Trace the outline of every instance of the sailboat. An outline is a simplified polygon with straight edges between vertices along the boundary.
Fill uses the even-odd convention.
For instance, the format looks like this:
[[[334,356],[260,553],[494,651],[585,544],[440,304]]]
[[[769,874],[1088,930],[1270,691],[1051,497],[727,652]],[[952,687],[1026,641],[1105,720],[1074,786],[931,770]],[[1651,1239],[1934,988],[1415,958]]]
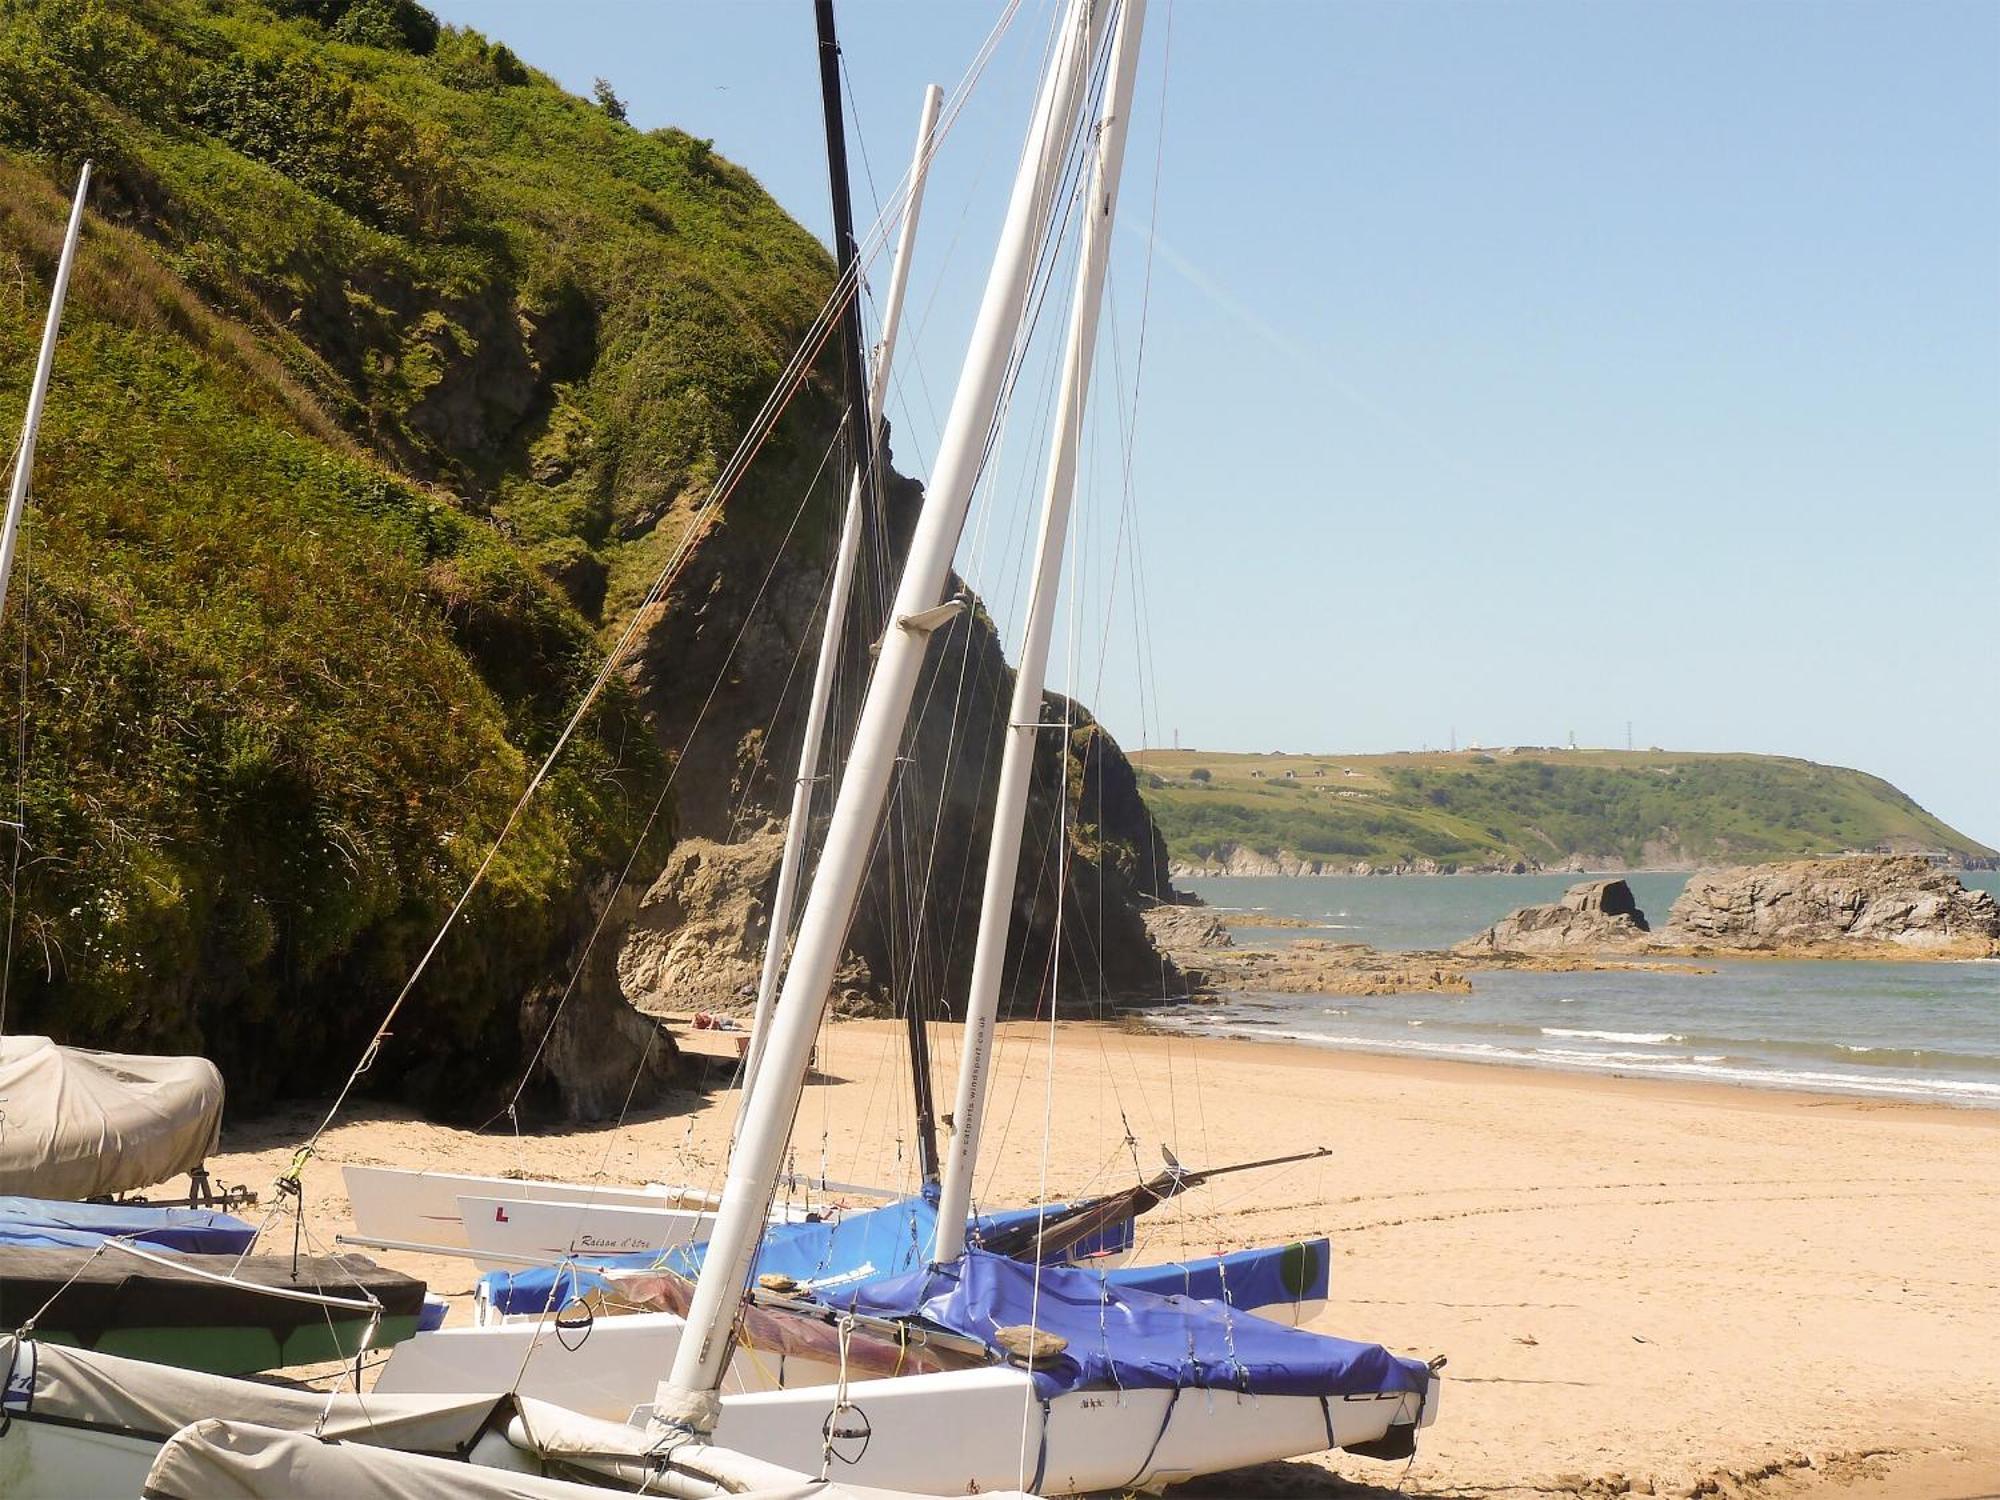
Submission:
[[[130,1056],[63,1046],[44,1036],[4,1035],[4,999],[0,999],[0,1193],[61,1200],[107,1196],[152,1186],[182,1173],[190,1174],[190,1199],[203,1196],[207,1181],[203,1163],[219,1142],[224,1085],[218,1068],[203,1058]],[[84,219],[92,166],[83,162],[64,235],[15,457],[0,540],[0,617],[4,614],[30,495],[35,454],[52,375],[61,321]],[[27,831],[17,823],[11,829],[17,844],[17,850]]]
[[[1437,1412],[1437,1368],[1382,1349],[1286,1327],[1211,1301],[1112,1288],[1087,1270],[1039,1265],[952,1243],[965,1224],[948,1200],[969,1190],[970,1144],[945,1192],[933,1258],[910,1274],[790,1299],[779,1287],[745,1295],[781,1182],[790,1129],[884,804],[929,637],[959,611],[941,597],[1005,380],[1005,368],[1101,44],[1110,37],[1084,217],[1097,236],[1079,271],[1088,276],[1110,226],[1145,2],[1072,0],[1047,68],[959,385],[782,986],[669,1372],[632,1424],[601,1423],[520,1397],[312,1398],[320,1416],[282,1410],[250,1382],[195,1387],[201,1376],[0,1340],[9,1412],[45,1456],[19,1493],[75,1493],[45,1482],[100,1442],[151,1450],[154,1470],[194,1448],[238,1449],[241,1494],[316,1493],[288,1484],[281,1454],[333,1459],[297,1442],[337,1416],[350,1440],[396,1443],[369,1410],[402,1410],[412,1425],[453,1409],[484,1413],[456,1454],[480,1464],[595,1474],[626,1486],[695,1494],[694,1482],[752,1491],[755,1465],[781,1464],[799,1478],[839,1462],[853,1480],[935,1494],[1027,1488],[1050,1493],[1155,1485],[1252,1462],[1339,1447],[1376,1457],[1404,1456]],[[786,1327],[834,1326],[840,1377],[825,1385],[725,1396],[721,1387],[752,1313]],[[849,1354],[860,1339],[925,1355],[924,1371],[849,1384]],[[379,1456],[378,1462],[413,1483],[449,1485],[422,1451]],[[1073,323],[1062,421],[1082,409]],[[990,1059],[991,1021],[975,1013],[968,1032],[975,1067]],[[224,1409],[247,1414],[240,1428],[194,1426],[194,1418]],[[979,1089],[958,1129],[976,1145]],[[189,1494],[185,1480],[164,1476],[154,1492]]]
[[[0,1262],[0,1327],[38,1329],[41,1340],[133,1354],[219,1373],[244,1373],[354,1354],[417,1333],[424,1316],[425,1283],[360,1258],[248,1255],[255,1231],[241,1220],[200,1207],[79,1203],[151,1187],[183,1172],[190,1176],[189,1206],[216,1199],[203,1164],[218,1144],[224,1093],[220,1072],[204,1058],[134,1056],[63,1046],[41,1036],[0,1036]],[[87,160],[79,171],[24,419],[0,541],[0,614],[4,611],[31,487],[37,439],[48,393],[65,299],[80,240],[91,175]]]
[[[630,1187],[499,1178],[350,1164],[342,1169],[357,1228],[340,1243],[375,1249],[465,1253],[485,1271],[478,1308],[482,1326],[543,1312],[555,1288],[574,1289],[576,1268],[643,1271],[692,1264],[683,1252],[705,1239],[717,1203],[712,1193],[662,1182]],[[837,341],[849,398],[845,420],[853,464],[831,576],[742,1074],[741,1097],[753,1096],[806,856],[814,792],[870,492],[879,483],[888,382],[942,93],[934,84],[926,93],[877,344],[872,359],[863,358],[858,296],[845,306]],[[1088,1264],[1124,1285],[1222,1296],[1237,1306],[1303,1323],[1323,1307],[1331,1250],[1323,1239],[1128,1270],[1136,1215],[1235,1166],[1199,1172],[1170,1171],[1151,1192],[1099,1198],[1095,1231],[1058,1247],[1046,1239],[1008,1252]],[[932,1241],[931,1207],[941,1185],[924,1018],[913,1003],[905,1015],[922,1191],[912,1196],[868,1186],[787,1181],[785,1198],[769,1214],[775,1228],[855,1213],[855,1198],[881,1203],[863,1211],[874,1221],[851,1236],[827,1236],[815,1266],[822,1279],[910,1268],[843,1256],[841,1242]],[[815,4],[836,256],[841,280],[859,285],[859,252],[853,225],[831,0]],[[1012,828],[1005,877],[989,877],[973,986],[997,993],[1034,733],[1024,747],[1010,742],[998,828]],[[631,1406],[629,1383],[604,1384],[586,1365],[605,1358],[636,1370],[646,1357],[638,1348],[663,1330],[653,1324],[625,1323],[588,1356],[547,1347],[527,1356],[562,1367],[527,1375],[565,1390],[584,1380],[622,1413]],[[497,1349],[458,1331],[404,1354],[387,1377],[401,1389],[446,1388],[482,1368]],[[1012,716],[1017,727],[1039,717],[1042,668],[1022,673]],[[969,1201],[957,1205],[977,1237],[993,1233],[997,1222],[972,1218]],[[1080,1211],[1066,1203],[1015,1211],[1032,1217]],[[840,1197],[814,1205],[809,1193],[815,1185]],[[605,1346],[614,1339],[635,1346],[619,1356]]]
[[[1190,1461],[1194,1470],[1334,1446],[1408,1452],[1417,1423],[1435,1416],[1433,1372],[1376,1348],[1303,1335],[1267,1352],[1269,1366],[1287,1373],[1268,1389],[1254,1365],[1222,1358],[1275,1326],[1245,1319],[1224,1299],[1196,1307],[1186,1293],[1224,1289],[1183,1284],[1177,1299],[1106,1276],[1036,1267],[964,1245],[970,1183],[1016,867],[1059,558],[1112,207],[1120,130],[1129,106],[1139,7],[1129,6],[1121,21],[1115,82],[1098,128],[1100,178],[1087,201],[1097,210],[1083,264],[1042,535],[1042,562],[1001,778],[957,1113],[960,1124],[939,1202],[898,1205],[839,1223],[774,1230],[763,1223],[737,1284],[758,1281],[738,1343],[712,1371],[723,1440],[800,1463],[821,1431],[828,1404],[849,1381],[902,1369],[921,1373],[868,1380],[863,1388],[872,1426],[862,1478],[951,1489],[1014,1482],[1085,1488],[1140,1482]],[[682,1367],[701,1319],[688,1283],[708,1284],[733,1204],[770,1202],[777,1180],[746,1188],[737,1167],[766,1108],[789,1125],[797,1095],[765,1097],[782,1007],[767,1012],[756,1046],[766,1068],[750,1097],[714,1239],[699,1252],[487,1280],[488,1326],[436,1334],[398,1348],[377,1389],[444,1389],[497,1362],[518,1370],[522,1390],[562,1390],[566,1399],[614,1414],[664,1353]],[[1003,1285],[1054,1305],[1096,1308],[1097,1328],[1121,1325],[1112,1347],[1144,1330],[1212,1344],[1190,1369],[1110,1356],[1069,1388],[1047,1390],[1039,1452],[1050,1466],[1024,1472],[1007,1442],[982,1457],[967,1443],[949,1456],[883,1442],[883,1409],[908,1401],[913,1430],[923,1432],[962,1396],[981,1416],[952,1419],[954,1430],[1019,1427],[1029,1377],[994,1368],[991,1307],[970,1312],[938,1288],[969,1282],[981,1292]],[[1131,1445],[1117,1441],[1102,1418],[1071,1427],[1068,1417],[1103,1405],[1091,1387],[1142,1388],[1168,1366],[1179,1372],[1166,1387],[1226,1388],[1237,1400],[1218,1431],[1176,1410],[1172,1402],[1130,1422]],[[592,1309],[572,1315],[589,1336],[550,1337],[550,1318],[581,1295]],[[602,1318],[608,1294],[667,1312]],[[816,897],[839,853],[839,810],[814,892]],[[903,619],[941,624],[936,607],[899,604]],[[893,665],[894,629],[884,644],[875,685]],[[816,1027],[824,995],[807,1001],[806,1024]],[[792,972],[803,963],[809,926],[803,928]],[[865,757],[857,747],[842,797]],[[1172,1425],[1176,1442],[1145,1445]],[[1300,1371],[1316,1372],[1296,1388],[1285,1383]],[[946,483],[933,477],[933,503]]]
[[[836,1428],[858,1439],[849,1472],[864,1480],[968,1491],[1014,1482],[1059,1493],[1140,1486],[1336,1446],[1385,1458],[1414,1452],[1415,1431],[1437,1415],[1437,1369],[1382,1349],[1281,1326],[1217,1303],[1116,1289],[1076,1268],[1030,1265],[962,1244],[990,1053],[1002,927],[981,930],[987,982],[976,980],[959,1088],[958,1130],[939,1205],[933,1262],[915,1273],[811,1298],[824,1316],[903,1346],[921,1340],[957,1354],[961,1366],[867,1381],[853,1397],[848,1383],[725,1397],[720,1393],[738,1342],[740,1317],[810,1056],[887,794],[930,634],[954,611],[941,597],[1002,389],[1004,370],[1101,35],[1108,31],[1107,87],[1095,128],[1074,307],[1043,519],[1043,543],[1008,749],[1031,754],[1042,704],[1036,651],[1045,649],[1094,327],[1143,24],[1144,0],[1118,6],[1074,0],[1045,78],[967,359],[942,439],[788,971],[767,1032],[763,1069],[732,1152],[720,1212],[686,1308],[687,1326],[646,1418],[663,1434],[716,1438],[786,1462]],[[1013,828],[996,818],[987,910],[1009,906],[1019,836],[1017,799]],[[1002,771],[1001,812],[1025,790],[1026,763]],[[804,1320],[807,1311],[765,1307]]]

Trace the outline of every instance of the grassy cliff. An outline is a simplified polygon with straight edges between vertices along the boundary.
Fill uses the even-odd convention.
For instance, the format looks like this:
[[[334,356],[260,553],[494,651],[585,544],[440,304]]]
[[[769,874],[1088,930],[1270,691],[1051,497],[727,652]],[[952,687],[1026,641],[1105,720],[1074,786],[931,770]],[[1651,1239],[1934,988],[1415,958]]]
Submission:
[[[474,34],[445,28],[404,0],[0,0],[0,373],[0,430],[17,427],[76,165],[92,156],[98,173],[39,453],[32,531],[0,641],[11,718],[23,711],[25,843],[6,1024],[99,1045],[207,1049],[249,1098],[337,1078],[506,815],[601,656],[602,640],[673,541],[818,305],[832,274],[825,252],[744,173],[684,133],[636,131]],[[523,996],[562,978],[584,920],[591,878],[622,863],[658,786],[664,759],[617,690],[514,839],[381,1065],[383,1081],[463,1106],[514,1080]],[[825,418],[812,398],[776,439],[764,476],[785,474],[803,424]],[[735,523],[756,529],[769,478],[738,496]],[[11,726],[0,775],[15,780]]]
[[[1990,861],[1995,852],[1942,823],[1889,783],[1862,772],[1787,758],[1749,755],[1518,748],[1500,754],[1475,751],[1356,756],[1301,756],[1162,751],[1136,752],[1144,795],[1181,868],[1224,865],[1237,850],[1239,865],[1279,857],[1340,870],[1362,862],[1378,867],[1654,867],[1754,861],[1857,850],[1939,853],[1959,861]]]
[[[202,1050],[222,1062],[240,1102],[315,1089],[342,1078],[658,568],[676,545],[833,283],[828,254],[711,144],[671,129],[640,132],[474,32],[443,27],[411,0],[0,0],[0,432],[17,424],[72,184],[86,155],[98,172],[39,455],[33,530],[0,638],[9,712],[24,721],[24,852],[4,1026],[99,1046]],[[482,1113],[511,1088],[627,858],[635,906],[666,863],[669,840],[732,840],[785,807],[839,486],[806,482],[834,429],[835,402],[817,379],[798,397],[640,632],[624,674],[519,827],[374,1068],[370,1085],[461,1113]],[[1156,884],[1164,853],[1115,744],[1083,715],[1062,774],[1036,779],[1015,957],[1035,977],[1060,930],[1074,951],[1064,970],[1159,991],[1161,968],[1133,904]],[[957,684],[913,730],[892,844],[924,834],[914,864],[973,873],[1010,685],[996,635],[974,610],[935,640],[930,670]],[[976,879],[926,901],[913,943],[910,894],[880,859],[850,945],[878,999],[909,1002],[908,952],[924,957],[926,1006],[963,997]],[[672,993],[629,993],[617,960],[631,921],[616,903],[579,995],[603,1004],[551,1043],[562,1100],[627,1098],[631,1003],[672,1009]],[[880,621],[862,587],[836,707],[850,722]],[[893,567],[920,492],[892,484],[882,551]],[[671,765],[666,821],[634,850]],[[0,739],[0,787],[10,786],[18,759],[12,730]],[[1057,924],[1052,891],[1066,880],[1070,922]]]

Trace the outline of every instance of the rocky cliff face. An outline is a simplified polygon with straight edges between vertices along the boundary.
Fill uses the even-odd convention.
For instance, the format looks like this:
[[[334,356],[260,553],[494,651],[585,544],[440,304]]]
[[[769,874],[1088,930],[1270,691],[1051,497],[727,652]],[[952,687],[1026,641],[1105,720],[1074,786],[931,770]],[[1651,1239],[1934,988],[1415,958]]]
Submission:
[[[1456,945],[1453,951],[1466,956],[1493,953],[1567,953],[1612,951],[1631,948],[1643,941],[1650,930],[1646,919],[1638,907],[1628,884],[1623,879],[1605,879],[1573,885],[1557,902],[1531,906],[1517,910],[1466,942]]]
[[[775,552],[766,528],[728,523],[709,536],[649,627],[630,678],[663,744],[680,752],[674,787],[679,841],[620,939],[619,976],[625,996],[645,1011],[746,1010],[754,1000],[818,637],[826,552],[808,547]],[[976,604],[934,637],[901,772],[835,994],[836,1008],[860,1014],[913,1003],[931,1017],[962,1015],[976,930],[993,793],[1013,676],[990,620]],[[1176,989],[1178,978],[1147,935],[1140,908],[1170,896],[1165,845],[1139,795],[1136,775],[1111,737],[1082,706],[1048,695],[1043,722],[1071,727],[1043,731],[1031,791],[1002,1004],[1032,1006],[1047,981],[1064,1000],[1157,998]],[[874,574],[859,584],[845,634],[832,745],[844,745],[852,732],[890,593],[923,492],[914,481],[891,483]],[[816,843],[831,803],[831,781],[815,801]],[[826,752],[821,770],[838,773],[840,755]],[[769,574],[760,596],[742,581]],[[719,683],[713,696],[689,689]]]
[[[1955,876],[1920,859],[1904,857],[1856,857],[1762,865],[1700,873],[1692,877],[1657,937],[1665,947],[1774,951],[1805,948],[1883,946],[1924,951],[1983,953],[2000,951],[2000,908],[1988,893],[1968,891]]]
[[[688,530],[833,285],[831,257],[713,144],[672,129],[638,131],[467,28],[381,26],[384,13],[423,18],[406,0],[159,0],[116,5],[20,0],[0,6],[0,365],[30,367],[79,159],[98,165],[36,475],[32,607],[0,621],[0,659],[27,662],[33,713],[11,1018],[85,1046],[203,1051],[221,1063],[238,1105],[337,1086],[477,868],[487,873],[366,1079],[372,1091],[483,1119],[533,1062],[528,1099],[581,1115],[643,1100],[673,1042],[625,998],[659,1009],[735,995],[754,968],[833,516],[794,508],[836,423],[833,384],[815,371],[711,526]],[[961,991],[1006,675],[992,631],[976,612],[942,636],[847,975],[857,1003],[906,994],[935,1009]],[[1017,961],[1038,980],[1055,946],[1054,890],[1068,888],[1064,983],[1143,988],[1158,968],[1130,903],[1163,883],[1164,855],[1115,746],[1082,714],[1038,778]],[[630,682],[614,683],[516,821],[510,813],[652,578],[687,539],[693,562],[648,616]],[[887,586],[916,492],[897,486],[860,611]],[[881,619],[858,619],[840,693],[845,738]],[[671,765],[667,826],[647,821]]]

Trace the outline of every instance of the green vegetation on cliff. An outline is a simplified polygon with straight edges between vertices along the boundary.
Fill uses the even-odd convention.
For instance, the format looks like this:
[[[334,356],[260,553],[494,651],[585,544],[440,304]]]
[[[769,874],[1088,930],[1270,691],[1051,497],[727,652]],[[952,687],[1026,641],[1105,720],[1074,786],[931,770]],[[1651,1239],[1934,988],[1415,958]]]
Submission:
[[[1961,860],[1988,861],[1995,852],[1943,824],[1887,782],[1858,771],[1768,756],[1595,750],[1515,749],[1499,753],[1466,752],[1352,756],[1253,755],[1187,751],[1135,752],[1145,798],[1177,862],[1188,865],[1225,861],[1233,849],[1336,867],[1413,865],[1427,860],[1440,866],[1658,866],[1771,859],[1856,850],[1940,853]]]
[[[0,0],[0,372],[0,427],[17,427],[76,164],[91,155],[99,170],[38,458],[34,526],[0,646],[10,685],[25,664],[27,842],[8,1025],[106,1046],[204,1048],[253,1096],[339,1077],[514,801],[599,659],[600,641],[675,538],[817,307],[831,274],[825,253],[741,171],[679,131],[637,132],[473,33],[445,28],[405,0]],[[658,782],[661,758],[616,691],[509,847],[482,900],[436,967],[381,1072],[434,1101],[513,1082],[522,996],[566,969],[592,876],[623,861]],[[785,472],[814,408],[779,430],[765,475]],[[759,526],[770,482],[743,490],[730,520]]]

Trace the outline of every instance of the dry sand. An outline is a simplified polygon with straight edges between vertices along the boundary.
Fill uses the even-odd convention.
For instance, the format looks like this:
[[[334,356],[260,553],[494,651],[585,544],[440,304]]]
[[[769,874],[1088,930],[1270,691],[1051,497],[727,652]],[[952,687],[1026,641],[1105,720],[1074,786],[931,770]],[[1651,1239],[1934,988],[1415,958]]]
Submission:
[[[1154,1213],[1143,1246],[1154,1259],[1326,1233],[1335,1242],[1332,1303],[1316,1327],[1449,1362],[1441,1414],[1410,1468],[1336,1456],[1325,1465],[1367,1491],[1463,1496],[1558,1490],[1850,1495],[1856,1500],[2000,1496],[2000,1113],[1348,1054],[1298,1045],[1181,1038],[1086,1023],[1005,1026],[982,1191],[994,1205],[1125,1185],[1168,1144],[1187,1165],[1212,1165],[1326,1143],[1333,1155],[1301,1166],[1221,1181]],[[329,1133],[306,1177],[312,1232],[322,1243],[345,1227],[339,1162],[716,1184],[737,1095],[719,1087],[627,1125],[515,1138],[476,1136],[369,1109]],[[795,1132],[799,1169],[862,1181],[905,1181],[912,1158],[899,1028],[863,1021],[830,1027]],[[265,1186],[312,1121],[304,1107],[232,1130],[219,1175]],[[1348,1494],[1323,1466],[1304,1461],[1252,1471],[1200,1494]],[[463,1262],[410,1264],[443,1291],[467,1291],[474,1275]],[[949,1100],[958,1034],[939,1035],[940,1096]]]

